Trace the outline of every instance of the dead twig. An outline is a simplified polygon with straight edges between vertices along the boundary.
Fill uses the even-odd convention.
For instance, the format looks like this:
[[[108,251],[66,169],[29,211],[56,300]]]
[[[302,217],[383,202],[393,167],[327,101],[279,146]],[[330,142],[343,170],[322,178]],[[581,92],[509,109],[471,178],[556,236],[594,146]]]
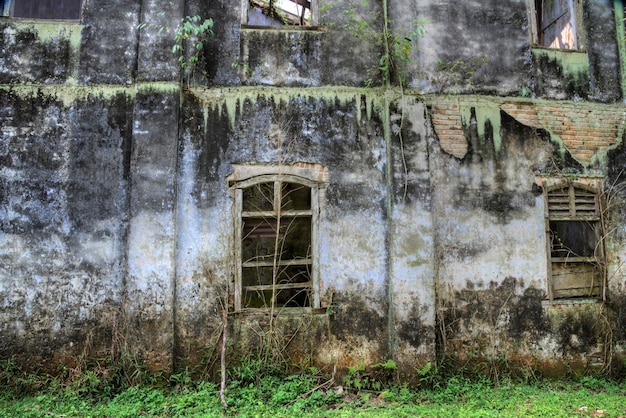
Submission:
[[[221,402],[224,408],[228,407],[225,397],[226,377],[226,353],[227,337],[228,317],[228,313],[226,308],[222,308],[222,313],[223,329],[222,334],[221,357],[221,373],[220,396]]]

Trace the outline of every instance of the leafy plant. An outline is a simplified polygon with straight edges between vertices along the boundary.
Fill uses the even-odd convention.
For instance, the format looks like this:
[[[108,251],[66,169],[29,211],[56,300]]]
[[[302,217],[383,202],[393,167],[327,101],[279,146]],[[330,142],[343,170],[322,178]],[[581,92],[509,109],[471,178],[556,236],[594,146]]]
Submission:
[[[0,390],[0,417],[87,416],[110,417],[167,416],[184,417],[189,416],[322,417],[344,417],[348,416],[373,417],[421,416],[434,417],[452,416],[473,417],[603,416],[610,417],[622,416],[626,409],[625,384],[595,378],[586,378],[576,382],[541,382],[530,385],[508,382],[504,385],[496,385],[487,379],[470,379],[454,376],[434,389],[418,389],[407,386],[388,386],[378,395],[363,390],[358,396],[347,394],[342,398],[331,385],[320,384],[317,376],[299,374],[284,377],[264,376],[253,384],[230,384],[228,393],[229,411],[225,412],[216,395],[218,389],[215,383],[202,382],[190,387],[173,389],[168,386],[150,386],[140,385],[129,387],[114,396],[93,396],[89,400],[78,394],[49,387],[32,394],[7,394],[10,388],[3,386]],[[377,365],[378,370],[393,371],[394,362],[382,362]],[[363,373],[372,369],[359,364],[354,370]]]
[[[522,97],[528,97],[532,96],[532,91],[530,87],[526,86],[522,86],[519,91],[519,95]]]
[[[234,69],[241,70],[246,77],[248,77],[253,74],[252,73],[252,69],[245,63],[240,63],[237,61],[233,60],[231,63],[231,67]]]
[[[348,6],[343,12],[348,18],[348,23],[343,27],[356,38],[364,41],[371,42],[383,49],[375,72],[370,70],[369,74],[373,76],[377,73],[381,79],[384,86],[397,82],[401,87],[406,85],[408,76],[408,68],[411,63],[411,54],[417,47],[417,41],[424,36],[427,20],[420,19],[413,22],[412,28],[407,33],[396,33],[391,31],[392,20],[387,17],[385,12],[373,19],[366,15],[366,11],[371,9],[368,2],[364,1],[358,4],[352,0],[348,0]],[[368,87],[375,83],[372,76],[365,82]],[[382,20],[382,28],[375,27],[373,22]]]
[[[344,384],[349,388],[357,390],[357,391],[368,390],[380,391],[386,387],[393,378],[393,374],[397,369],[396,363],[392,360],[388,360],[384,362],[377,363],[367,367],[362,362],[356,366],[348,367],[348,372],[343,380]]]
[[[187,85],[194,76],[195,69],[199,62],[200,54],[204,49],[209,38],[214,36],[213,28],[214,22],[212,18],[205,19],[197,15],[192,16],[186,16],[181,19],[174,33],[174,39],[171,50],[177,57],[178,64],[183,71],[190,70],[187,74]],[[170,29],[163,19],[167,14],[165,10],[162,10],[157,13],[160,23],[150,22],[142,22],[137,25],[137,30],[143,30],[147,28],[158,29],[159,34],[162,32],[169,33]],[[170,0],[167,2],[170,10],[174,7],[174,2]],[[190,46],[189,51],[185,49],[186,44]]]
[[[197,15],[193,16],[186,16],[182,18],[178,27],[175,33],[175,42],[172,48],[172,52],[178,56],[178,63],[182,70],[190,70],[188,74],[187,85],[193,76],[196,67],[199,61],[199,56],[209,38],[214,35],[213,29],[214,23],[212,19],[204,19]],[[186,55],[184,45],[187,41],[191,47],[191,51]]]

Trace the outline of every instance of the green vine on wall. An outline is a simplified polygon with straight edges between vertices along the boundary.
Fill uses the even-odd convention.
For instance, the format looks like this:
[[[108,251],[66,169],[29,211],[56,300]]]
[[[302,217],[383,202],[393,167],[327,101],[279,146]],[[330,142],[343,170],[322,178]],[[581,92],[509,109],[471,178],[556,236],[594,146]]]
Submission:
[[[213,29],[214,23],[211,18],[205,19],[197,15],[193,16],[186,16],[181,19],[180,23],[175,32],[175,42],[172,48],[172,52],[178,56],[178,64],[183,71],[188,70],[187,77],[187,85],[193,76],[198,63],[200,54],[204,48],[208,39],[214,35]],[[184,46],[187,41],[191,47],[189,53],[186,55]]]
[[[365,82],[368,87],[374,84],[376,76],[380,77],[383,85],[390,85],[397,82],[401,87],[407,86],[408,78],[408,68],[412,62],[411,56],[417,45],[418,40],[424,36],[427,20],[419,19],[414,21],[410,30],[405,33],[396,33],[391,30],[392,20],[387,17],[386,8],[373,19],[365,13],[372,8],[366,0],[358,3],[353,0],[347,0],[348,6],[343,12],[349,20],[343,27],[356,38],[364,42],[370,42],[384,49],[374,70],[368,70],[369,79]],[[382,28],[374,26],[374,22],[380,19],[383,23]]]
[[[214,36],[213,28],[215,22],[210,18],[205,19],[197,15],[193,16],[186,16],[181,19],[174,32],[174,39],[172,43],[171,51],[177,58],[177,62],[180,68],[183,72],[187,71],[187,85],[189,85],[199,62],[201,53],[204,49],[209,39]],[[143,30],[147,28],[158,28],[158,33],[169,33],[170,29],[167,24],[161,21],[166,15],[166,11],[162,9],[157,15],[161,23],[143,22],[137,25],[137,30]],[[172,1],[168,1],[170,9],[175,5]]]

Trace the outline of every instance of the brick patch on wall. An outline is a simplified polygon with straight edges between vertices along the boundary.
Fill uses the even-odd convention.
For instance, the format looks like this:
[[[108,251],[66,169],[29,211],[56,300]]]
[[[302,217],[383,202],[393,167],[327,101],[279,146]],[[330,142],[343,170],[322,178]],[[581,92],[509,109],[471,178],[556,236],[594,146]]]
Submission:
[[[453,101],[449,101],[440,103],[433,105],[431,115],[434,128],[439,139],[441,148],[446,152],[460,159],[464,157],[468,151],[468,142],[464,134],[460,108],[458,101]]]
[[[576,160],[583,164],[589,163],[597,152],[616,143],[621,135],[625,117],[624,107],[617,105],[604,105],[581,103],[557,102],[506,102],[500,104],[500,109],[514,118],[522,124],[530,127],[544,129],[554,137],[558,137]],[[469,100],[455,99],[438,100],[431,105],[431,116],[434,129],[439,139],[442,150],[458,158],[462,158],[467,154],[469,143],[464,133],[460,106],[471,107],[473,103]]]
[[[617,143],[624,121],[624,111],[621,107],[592,105],[559,102],[555,103],[513,104],[505,103],[500,108],[523,124],[533,127],[546,129],[551,135],[559,137],[565,146],[575,159],[582,163],[589,163],[593,156],[600,150]]]

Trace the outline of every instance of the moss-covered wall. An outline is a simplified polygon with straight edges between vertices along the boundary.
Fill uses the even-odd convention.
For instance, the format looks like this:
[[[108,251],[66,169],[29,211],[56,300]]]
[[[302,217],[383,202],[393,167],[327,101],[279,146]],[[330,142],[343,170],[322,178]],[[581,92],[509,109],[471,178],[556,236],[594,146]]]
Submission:
[[[0,252],[1,358],[17,357],[25,364],[53,369],[59,361],[71,364],[83,356],[116,355],[126,350],[154,371],[209,364],[217,352],[224,308],[233,305],[233,199],[226,180],[236,165],[318,164],[328,175],[319,224],[320,309],[268,320],[267,315],[229,315],[229,360],[263,347],[286,348],[284,355],[294,362],[331,368],[395,359],[407,375],[440,355],[461,365],[536,367],[548,375],[569,373],[568,362],[582,371],[623,351],[625,272],[623,105],[613,103],[622,97],[612,4],[598,0],[584,2],[587,49],[570,60],[551,50],[532,54],[526,2],[400,1],[389,5],[390,30],[402,36],[423,18],[427,34],[414,43],[405,72],[406,86],[381,88],[378,67],[384,49],[374,39],[382,33],[382,1],[354,11],[339,1],[323,2],[317,27],[310,30],[241,28],[239,1],[86,1],[81,22],[23,21],[0,17],[0,202]],[[547,262],[543,196],[536,179],[538,174],[604,177],[611,201],[607,213],[607,300],[562,304],[547,303]],[[171,49],[174,29],[184,15],[213,17],[215,36],[205,43],[198,68],[182,74]],[[373,32],[353,31],[360,16],[365,16]]]
[[[420,103],[407,104],[407,109],[418,119],[403,126],[403,147],[412,154],[403,164],[397,136],[392,143],[386,144],[383,124],[387,116],[384,96],[362,90],[342,90],[260,89],[222,90],[218,100],[212,90],[199,90],[185,96],[183,143],[179,160],[184,162],[179,170],[179,214],[185,214],[184,220],[178,224],[179,239],[177,291],[177,330],[181,343],[193,338],[209,345],[219,321],[220,300],[227,300],[226,291],[234,263],[232,252],[232,202],[225,179],[233,170],[233,164],[267,164],[305,162],[321,164],[330,172],[330,181],[325,194],[320,226],[321,242],[320,263],[322,311],[318,315],[326,317],[328,308],[334,313],[325,320],[313,322],[321,327],[308,329],[305,334],[325,336],[307,352],[309,358],[319,364],[347,366],[358,360],[374,363],[384,359],[398,346],[409,358],[416,353],[432,360],[434,339],[432,301],[432,258],[428,208],[429,192],[425,136],[421,132],[424,121],[424,109]],[[392,224],[387,218],[389,199],[400,202],[392,217],[404,227],[421,217],[424,225],[416,230],[399,227],[392,237]],[[394,294],[402,298],[394,325],[403,329],[399,342],[395,340],[396,330],[389,330],[387,321]],[[400,108],[393,110],[395,128],[400,129]],[[398,179],[387,183],[387,163],[392,162],[392,176]],[[197,321],[214,322],[212,327],[198,329]],[[288,353],[298,356],[300,351],[296,348]],[[392,256],[396,261],[395,270],[390,266]],[[281,330],[286,335],[295,330]]]
[[[46,90],[2,88],[0,92],[2,131],[0,190],[1,214],[0,251],[2,255],[0,289],[2,304],[2,336],[0,350],[3,359],[16,356],[18,360],[33,367],[39,366],[55,370],[57,361],[67,356],[70,362],[84,350],[97,350],[111,344],[112,334],[120,331],[119,325],[125,278],[127,200],[130,171],[128,159],[132,135],[133,95],[124,89],[111,90],[106,98],[99,95],[75,97],[66,103]]]

